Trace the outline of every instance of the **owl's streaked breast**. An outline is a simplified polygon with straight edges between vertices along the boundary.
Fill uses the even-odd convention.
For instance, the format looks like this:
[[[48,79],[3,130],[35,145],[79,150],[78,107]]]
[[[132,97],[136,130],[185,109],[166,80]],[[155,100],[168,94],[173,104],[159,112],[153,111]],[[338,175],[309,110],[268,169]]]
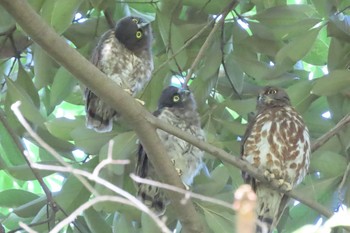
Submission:
[[[128,49],[115,38],[113,32],[106,32],[111,34],[109,36],[105,41],[101,47],[99,64],[98,66],[102,72],[103,72],[111,79],[119,85],[124,89],[130,89],[134,95],[142,89],[146,83],[150,80],[153,67],[153,62],[150,51],[146,50],[138,56]]]
[[[291,183],[292,185],[300,183],[305,176],[308,167],[310,162],[310,144],[308,131],[299,115],[292,107],[284,107],[282,108],[277,108],[269,109],[261,113],[257,116],[251,133],[244,144],[244,153],[243,158],[256,167],[273,172],[279,178],[281,178]]]
[[[183,182],[188,185],[192,185],[193,179],[198,173],[202,167],[202,159],[204,155],[204,152],[185,141],[175,136],[163,131],[159,129],[157,131],[159,136],[165,147],[171,159],[175,160],[176,167],[182,170],[183,174],[181,177]],[[180,118],[171,111],[169,109],[165,108],[158,117],[159,119],[164,121],[174,126],[195,136],[200,140],[205,140],[204,132],[201,128],[199,124],[191,124],[184,119]],[[198,113],[194,113],[190,118],[195,117],[199,118]]]

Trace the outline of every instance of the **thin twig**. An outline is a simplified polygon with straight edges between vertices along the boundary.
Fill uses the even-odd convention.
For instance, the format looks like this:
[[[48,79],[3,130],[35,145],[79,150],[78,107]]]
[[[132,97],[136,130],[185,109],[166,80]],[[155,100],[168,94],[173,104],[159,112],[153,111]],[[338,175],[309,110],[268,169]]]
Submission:
[[[180,193],[185,195],[184,196],[183,203],[185,203],[190,197],[196,199],[203,201],[208,202],[224,207],[228,209],[233,210],[233,208],[230,203],[206,196],[179,188],[178,187],[152,180],[139,177],[134,174],[130,174],[131,179],[138,183],[146,184],[176,192]]]
[[[138,206],[134,203],[124,198],[119,197],[115,196],[110,196],[104,195],[106,196],[99,196],[92,199],[87,202],[86,202],[78,208],[73,211],[70,215],[55,226],[50,232],[51,233],[59,233],[62,229],[76,218],[84,211],[94,205],[101,202],[115,202],[120,203],[138,208]],[[157,223],[163,223],[161,226],[158,225],[162,231],[167,233],[171,233],[171,232],[165,225],[160,219]]]
[[[232,81],[229,73],[227,69],[225,60],[224,45],[224,28],[222,28],[221,39],[221,49],[222,53],[221,62],[225,75],[230,84],[233,91],[238,97],[240,99],[242,99],[241,95],[239,94],[234,85]],[[222,27],[224,27],[224,24],[222,24]]]
[[[26,224],[20,221],[19,224],[19,226],[22,227],[20,228],[25,230],[29,233],[38,233],[38,232],[32,229]]]
[[[340,120],[335,126],[326,133],[314,141],[311,147],[312,152],[316,151],[319,148],[323,145],[331,138],[335,135],[341,130],[342,130],[345,125],[349,123],[350,123],[350,114],[348,114]]]
[[[159,227],[161,229],[165,232],[170,232],[169,230],[163,222],[146,206],[139,200],[131,194],[117,186],[104,179],[97,176],[94,176],[93,174],[83,170],[67,167],[64,166],[46,165],[34,163],[32,166],[36,169],[43,170],[55,171],[60,172],[66,172],[72,174],[76,176],[82,176],[87,178],[103,186],[120,195],[124,197],[132,203],[133,203],[135,207],[149,215],[155,222]]]
[[[95,168],[93,172],[93,176],[98,176],[102,168],[106,166],[111,164],[120,165],[125,165],[130,163],[130,160],[113,160],[112,156],[113,150],[114,140],[110,140],[108,144],[107,159],[102,160]]]
[[[156,70],[154,70],[153,75],[154,75],[165,66],[180,53],[185,49],[194,41],[208,29],[215,21],[215,19],[213,19],[210,21],[199,31],[190,39],[186,41],[184,45],[164,62],[158,66]]]
[[[30,169],[33,174],[38,181],[46,196],[49,203],[54,203],[54,201],[52,198],[52,194],[50,190],[47,186],[42,178],[38,172],[31,167],[30,162],[28,159],[28,152],[26,148],[24,148],[23,144],[20,142],[18,137],[13,130],[9,125],[7,121],[4,113],[2,109],[0,109],[0,120],[2,124],[5,128],[14,142],[21,153],[22,156],[26,162]]]
[[[187,73],[185,81],[183,85],[186,86],[187,86],[188,81],[190,80],[194,72],[194,68],[198,65],[199,61],[201,60],[208,48],[217,30],[218,30],[222,23],[224,23],[225,19],[227,15],[234,7],[237,3],[237,1],[236,0],[232,0],[224,10],[219,21],[215,24],[213,28],[203,44],[197,55],[190,68],[188,73]]]
[[[32,138],[36,141],[45,149],[52,155],[54,156],[56,160],[60,162],[63,165],[71,168],[71,165],[64,161],[60,155],[49,145],[37,134],[36,134],[27,121],[23,116],[19,109],[20,103],[20,101],[18,101],[13,104],[12,104],[11,108],[14,113],[19,121],[22,125],[27,131]],[[79,176],[77,176],[77,178],[90,192],[96,196],[98,193],[94,189],[83,177]]]

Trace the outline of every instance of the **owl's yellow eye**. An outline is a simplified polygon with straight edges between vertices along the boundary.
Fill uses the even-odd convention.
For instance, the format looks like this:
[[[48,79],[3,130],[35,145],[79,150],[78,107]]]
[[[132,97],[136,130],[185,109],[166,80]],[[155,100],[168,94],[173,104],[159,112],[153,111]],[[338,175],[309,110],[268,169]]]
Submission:
[[[136,33],[136,35],[135,35],[137,39],[141,39],[143,35],[142,31],[140,30],[139,29]]]
[[[178,95],[174,95],[173,98],[173,102],[178,102],[180,100],[180,96]]]
[[[277,90],[273,89],[269,90],[268,89],[267,94],[276,94],[277,92]]]
[[[138,19],[134,18],[131,20],[137,24],[139,22]]]

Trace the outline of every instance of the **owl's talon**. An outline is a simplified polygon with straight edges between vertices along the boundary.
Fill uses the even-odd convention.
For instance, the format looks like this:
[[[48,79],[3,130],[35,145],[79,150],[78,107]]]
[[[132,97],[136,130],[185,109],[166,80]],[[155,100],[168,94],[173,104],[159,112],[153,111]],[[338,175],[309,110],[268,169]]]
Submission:
[[[127,89],[123,89],[124,91],[131,95],[133,95],[133,91],[132,93],[131,89],[125,88]]]
[[[292,190],[292,185],[288,182],[282,179],[278,180],[279,182],[279,186],[281,190],[288,191]]]
[[[275,175],[271,172],[267,170],[264,171],[264,176],[269,182],[274,179],[275,179]]]
[[[183,173],[181,169],[175,167],[175,169],[179,176],[182,176]]]
[[[145,102],[141,100],[136,98],[135,100],[140,103],[140,104],[144,106],[145,104]]]

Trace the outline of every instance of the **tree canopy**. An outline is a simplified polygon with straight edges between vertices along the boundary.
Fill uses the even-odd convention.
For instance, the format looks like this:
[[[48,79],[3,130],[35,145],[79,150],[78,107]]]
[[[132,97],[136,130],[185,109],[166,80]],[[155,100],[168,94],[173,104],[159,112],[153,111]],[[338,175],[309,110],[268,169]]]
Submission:
[[[134,202],[135,186],[130,174],[134,172],[138,138],[146,139],[139,124],[129,124],[138,119],[137,110],[152,112],[156,109],[158,99],[163,88],[169,85],[180,85],[187,82],[195,96],[207,142],[202,144],[194,141],[189,141],[206,151],[205,160],[206,168],[195,179],[191,192],[216,199],[208,201],[203,197],[189,199],[181,213],[181,195],[171,197],[179,206],[168,206],[165,223],[170,230],[200,223],[204,232],[232,232],[236,223],[232,205],[235,191],[242,184],[241,169],[250,169],[239,163],[240,141],[245,131],[250,113],[255,111],[257,93],[263,86],[272,85],[284,88],[290,96],[292,104],[302,116],[309,129],[313,145],[310,169],[304,181],[290,195],[298,200],[290,202],[278,226],[277,232],[292,232],[307,224],[325,223],[332,213],[347,209],[350,204],[349,153],[350,72],[350,2],[346,0],[243,0],[239,1],[225,0],[133,0],[127,1],[103,0],[29,0],[25,3],[18,0],[0,0],[0,197],[0,225],[10,233],[22,228],[21,221],[37,232],[46,232],[60,228],[59,223],[70,215],[74,217],[64,224],[62,232],[160,232],[159,225]],[[106,96],[115,96],[116,104],[124,109],[133,108],[126,116],[136,116],[115,123],[110,133],[99,133],[86,128],[82,85],[90,85],[101,93],[108,84],[90,81],[81,75],[87,67],[68,51],[57,58],[59,42],[49,40],[57,37],[88,60],[100,36],[120,19],[128,15],[140,16],[151,22],[154,39],[152,47],[155,68],[151,80],[139,97],[146,102],[144,106],[130,106],[131,98],[121,102],[123,93],[114,93],[106,89]],[[40,16],[40,20],[54,29],[54,35],[35,20],[23,21],[33,10]],[[154,128],[160,128],[186,138],[181,134],[145,115]],[[20,115],[12,105],[20,100]],[[165,165],[161,174],[165,174],[170,161],[164,161]],[[152,161],[161,164],[160,158],[155,155]],[[347,224],[340,222],[329,226]],[[172,184],[180,187],[175,179]],[[169,177],[176,172],[170,170]],[[43,143],[35,137],[43,138]],[[84,208],[84,204],[93,206]]]

